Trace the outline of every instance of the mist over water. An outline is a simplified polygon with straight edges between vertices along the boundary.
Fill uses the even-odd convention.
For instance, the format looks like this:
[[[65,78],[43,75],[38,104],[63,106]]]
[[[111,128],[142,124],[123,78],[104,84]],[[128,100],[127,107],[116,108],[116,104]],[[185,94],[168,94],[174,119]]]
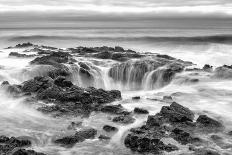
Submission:
[[[19,49],[3,49],[6,47],[25,42],[31,42],[35,44],[52,46],[63,48],[82,46],[92,47],[99,46],[121,46],[126,49],[130,49],[144,53],[146,52],[166,54],[186,61],[190,61],[197,65],[193,67],[201,67],[205,64],[209,64],[215,67],[226,64],[231,65],[232,55],[232,28],[207,29],[195,28],[187,28],[183,29],[179,28],[136,28],[132,27],[122,28],[98,28],[53,28],[39,27],[37,28],[0,28],[0,82],[7,81],[13,84],[19,84],[36,76],[42,75],[48,68],[33,67],[28,64],[35,58],[19,58],[7,57],[11,51],[23,52]],[[160,111],[161,107],[169,104],[164,102],[154,101],[154,99],[162,99],[163,96],[172,95],[174,100],[179,103],[190,108],[198,115],[205,113],[210,116],[223,121],[226,125],[226,130],[232,130],[231,112],[232,104],[232,83],[230,79],[214,78],[214,73],[196,72],[195,71],[189,72],[178,73],[170,83],[163,84],[161,79],[154,83],[151,78],[157,70],[149,70],[143,77],[139,87],[138,83],[134,83],[133,78],[137,78],[137,69],[132,67],[133,61],[128,65],[131,65],[127,73],[127,82],[124,83],[119,69],[114,72],[118,77],[118,81],[113,80],[109,75],[110,68],[119,62],[111,60],[106,60],[76,57],[75,59],[86,63],[92,67],[91,72],[94,76],[94,81],[87,81],[85,77],[80,76],[80,72],[78,67],[67,66],[74,73],[71,79],[74,84],[83,87],[93,86],[97,88],[102,88],[107,90],[118,89],[122,92],[123,99],[112,104],[122,104],[124,108],[130,111],[137,107],[149,109],[150,114],[155,114]],[[117,125],[119,131],[114,135],[109,143],[105,142],[100,142],[96,139],[83,142],[76,145],[71,149],[64,148],[53,145],[52,140],[57,136],[68,135],[72,132],[66,130],[71,121],[83,121],[83,127],[93,127],[100,130],[105,123],[112,124],[112,122],[108,119],[109,115],[94,113],[88,118],[69,118],[68,120],[64,118],[54,118],[36,111],[36,105],[30,105],[22,98],[11,98],[4,90],[0,90],[0,109],[5,109],[0,111],[0,122],[2,123],[0,130],[2,134],[12,136],[27,136],[33,138],[33,143],[32,148],[52,155],[59,154],[69,155],[78,153],[79,154],[133,154],[123,144],[123,139],[129,129],[143,125],[147,118],[146,116],[135,116],[136,122],[130,125]],[[200,79],[198,83],[189,83],[187,79]],[[141,96],[141,100],[135,101],[130,98],[136,96]],[[231,149],[222,149],[221,153],[231,153]],[[232,144],[231,138],[227,138],[227,143]],[[175,153],[183,153],[187,149],[183,149]],[[158,72],[157,75],[163,74]]]

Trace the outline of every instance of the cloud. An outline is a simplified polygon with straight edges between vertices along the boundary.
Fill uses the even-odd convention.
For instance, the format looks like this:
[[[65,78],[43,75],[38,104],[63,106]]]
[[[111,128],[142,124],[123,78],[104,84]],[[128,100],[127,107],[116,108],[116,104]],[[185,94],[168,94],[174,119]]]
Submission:
[[[213,16],[216,14],[222,16],[232,16],[232,1],[226,0],[67,0],[63,1],[59,0],[0,0],[0,13],[13,12],[48,12],[52,13],[63,12],[74,12],[78,13],[82,12],[87,13],[101,13],[106,14],[110,13],[117,14],[149,14],[155,16],[167,16],[171,15],[184,16],[189,16],[196,15],[200,16],[209,15]]]

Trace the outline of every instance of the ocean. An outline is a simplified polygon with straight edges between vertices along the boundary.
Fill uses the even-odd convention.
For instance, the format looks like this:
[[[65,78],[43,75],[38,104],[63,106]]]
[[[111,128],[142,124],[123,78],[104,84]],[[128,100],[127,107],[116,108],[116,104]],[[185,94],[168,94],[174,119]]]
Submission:
[[[30,52],[15,48],[9,49],[4,49],[9,46],[14,46],[19,43],[30,42],[34,44],[52,46],[64,49],[72,47],[84,46],[88,47],[103,46],[120,46],[126,49],[131,49],[143,53],[149,52],[154,53],[166,54],[185,61],[191,61],[194,65],[190,67],[202,67],[206,64],[212,65],[214,69],[225,64],[232,65],[232,21],[226,19],[220,20],[203,19],[197,20],[189,20],[166,20],[144,21],[98,22],[82,21],[76,22],[70,21],[66,22],[42,21],[5,21],[0,27],[0,84],[4,81],[8,81],[12,84],[21,84],[25,81],[41,75],[48,70],[42,65],[30,65],[30,62],[36,57],[21,58],[8,56],[10,52],[18,52],[22,54],[36,54],[36,52]],[[189,108],[194,112],[196,117],[202,114],[206,114],[213,118],[224,122],[226,131],[232,131],[231,111],[232,105],[231,93],[232,95],[232,89],[231,72],[216,76],[214,72],[205,72],[200,70],[184,71],[175,75],[170,82],[163,85],[161,78],[153,83],[152,77],[154,73],[158,75],[165,67],[155,70],[149,71],[142,76],[139,68],[134,67],[134,60],[130,61],[126,67],[125,72],[129,75],[124,75],[124,71],[118,70],[114,71],[119,75],[119,81],[114,81],[109,75],[109,71],[112,66],[122,63],[117,61],[84,57],[75,55],[74,58],[77,62],[74,63],[76,70],[72,70],[73,77],[72,82],[82,87],[92,86],[108,90],[117,89],[122,92],[122,100],[113,102],[114,105],[121,104],[127,111],[133,111],[135,107],[143,108],[149,110],[149,115],[155,115],[163,106],[167,106],[170,104],[162,101],[163,96],[172,96],[173,100],[178,103]],[[1,134],[9,136],[23,136],[30,139],[33,143],[31,149],[51,155],[97,154],[102,155],[130,155],[137,154],[124,146],[124,139],[131,128],[142,126],[147,119],[147,115],[133,115],[135,122],[131,124],[118,124],[111,121],[112,115],[98,112],[94,112],[88,117],[73,117],[69,118],[63,117],[53,117],[36,110],[39,106],[46,104],[41,101],[29,104],[25,97],[14,98],[2,88],[0,90],[0,120],[1,124],[0,129]],[[67,129],[71,122],[82,122],[82,126],[75,129],[77,131],[87,127],[92,127],[98,130],[98,134],[108,134],[112,139],[108,141],[99,141],[97,138],[78,143],[72,148],[61,147],[53,143],[54,139],[62,136],[69,135],[74,132]],[[232,142],[230,137],[224,133],[217,134],[223,139],[223,143],[215,143],[209,137],[214,133],[200,137],[209,142],[206,146],[225,154],[231,154],[232,150]],[[86,82],[80,71],[78,62],[83,62],[90,67],[93,78],[91,83]],[[188,145],[181,145],[175,141],[167,141],[178,146],[179,150],[172,153],[165,153],[174,155],[183,154],[192,154],[191,150],[188,149]],[[112,125],[118,128],[118,132],[113,134],[109,134],[102,131],[102,127],[107,124]],[[144,77],[140,85],[146,84],[146,87],[141,87],[141,89],[136,89],[131,86],[138,77]],[[131,100],[136,96],[140,96],[141,100]],[[124,76],[129,78],[123,83]]]

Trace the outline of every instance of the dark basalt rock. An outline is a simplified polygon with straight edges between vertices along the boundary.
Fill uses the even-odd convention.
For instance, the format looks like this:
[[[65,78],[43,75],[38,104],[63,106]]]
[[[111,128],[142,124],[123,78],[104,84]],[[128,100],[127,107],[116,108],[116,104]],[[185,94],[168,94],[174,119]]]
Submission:
[[[97,134],[97,130],[91,128],[89,129],[84,129],[77,132],[76,133],[75,135],[71,136],[64,137],[56,140],[55,139],[54,143],[61,144],[63,146],[67,147],[71,147],[77,143],[85,141],[87,139],[91,139],[95,138],[95,137]]]
[[[208,65],[210,64],[205,64],[203,68],[204,71],[208,72],[212,72],[213,70],[213,66]]]
[[[105,130],[107,132],[114,132],[119,130],[115,127],[109,125],[105,125],[104,127],[103,125],[103,130]]]
[[[170,144],[167,145],[162,142],[159,137],[155,135],[141,134],[128,134],[124,142],[125,146],[131,148],[132,151],[136,151],[142,153],[149,153],[158,154],[162,151],[166,151],[169,152],[178,150],[179,149],[175,146]]]
[[[157,153],[155,154],[161,153],[164,151],[173,151],[179,149],[175,146],[169,147],[160,140],[163,138],[172,138],[178,142],[183,145],[190,144],[197,146],[203,145],[205,141],[195,136],[201,134],[207,134],[213,131],[207,128],[211,128],[214,130],[222,127],[222,124],[205,116],[200,116],[196,122],[193,122],[194,114],[191,110],[174,102],[169,106],[163,106],[160,112],[155,115],[148,117],[146,124],[138,128],[131,129],[129,134],[126,137],[124,143],[128,147],[133,151],[144,153]],[[227,148],[229,146],[222,143],[218,143],[223,147]],[[199,150],[192,150],[197,152]]]
[[[103,140],[110,140],[111,138],[107,136],[103,135],[100,135],[98,138],[98,139]]]
[[[140,96],[136,96],[131,98],[134,100],[139,100],[140,98]]]
[[[121,104],[117,105],[107,105],[100,108],[100,111],[106,113],[115,114],[119,115],[117,114],[122,114],[126,115],[131,113],[129,112],[128,112],[123,108]]]
[[[31,60],[31,64],[49,65],[50,65],[54,66],[59,67],[59,64],[62,63],[68,63],[69,60],[71,55],[69,53],[65,52],[54,52],[50,54],[51,55],[39,57],[35,59],[32,62]]]
[[[28,42],[26,43],[18,44],[14,47],[8,47],[8,49],[11,48],[26,48],[34,46],[32,43]]]
[[[17,150],[11,154],[14,155],[45,155],[47,154],[35,152],[36,151],[32,150],[18,149],[20,150]]]
[[[120,114],[128,114],[128,112],[124,111],[122,107],[115,107],[115,109],[111,109],[111,106],[105,108],[103,104],[109,103],[121,98],[121,92],[116,90],[106,91],[102,89],[98,89],[91,87],[87,88],[83,88],[73,85],[72,82],[68,81],[63,77],[59,77],[54,80],[49,77],[35,77],[34,79],[26,81],[22,84],[22,93],[31,93],[35,95],[36,99],[42,100],[46,103],[52,103],[54,105],[44,106],[37,109],[45,113],[49,113],[53,114],[57,116],[64,115],[87,115],[94,111],[114,112]]]
[[[135,119],[129,115],[124,115],[120,116],[114,117],[112,121],[118,123],[127,124],[131,124],[135,122]]]
[[[176,128],[173,130],[172,130],[171,134],[171,138],[172,136],[174,140],[175,138],[175,140],[183,145],[185,145],[189,143],[191,143],[195,140],[194,139],[191,135],[190,133],[186,132],[183,130]]]
[[[135,108],[134,111],[134,113],[139,114],[148,114],[150,112],[148,110],[140,108]]]
[[[72,82],[65,79],[67,78],[60,76],[58,77],[54,80],[54,84],[60,87],[69,87],[73,86]]]
[[[214,76],[217,78],[230,79],[232,78],[232,66],[224,65],[220,67],[217,67],[214,72]]]
[[[0,154],[12,154],[12,151],[16,150],[14,149],[19,149],[23,147],[27,147],[31,145],[31,142],[29,140],[21,139],[13,137],[10,138],[5,136],[0,136]]]
[[[34,93],[39,91],[44,90],[52,86],[54,82],[53,79],[52,79],[49,77],[35,77],[34,79],[27,81],[25,81],[22,85],[22,91],[25,92],[29,92]]]
[[[180,122],[193,121],[194,115],[194,113],[190,110],[187,108],[180,105],[175,102],[173,102],[169,107],[165,106],[163,106],[160,112],[160,114],[166,118],[170,119],[169,120],[169,121],[174,122]]]
[[[203,128],[203,129],[208,131],[210,130],[214,130],[212,131],[217,130],[221,130],[223,129],[223,125],[219,122],[213,119],[208,117],[209,116],[204,115],[200,115],[196,121],[196,122],[199,127],[199,128]]]
[[[11,84],[7,81],[3,81],[1,85],[2,88],[7,92],[13,95],[14,96],[16,96],[20,94],[21,92],[22,94],[21,86],[19,85],[9,85]]]
[[[12,52],[8,55],[10,56],[22,58],[27,58],[36,56],[37,55],[33,55],[21,54],[17,52]]]

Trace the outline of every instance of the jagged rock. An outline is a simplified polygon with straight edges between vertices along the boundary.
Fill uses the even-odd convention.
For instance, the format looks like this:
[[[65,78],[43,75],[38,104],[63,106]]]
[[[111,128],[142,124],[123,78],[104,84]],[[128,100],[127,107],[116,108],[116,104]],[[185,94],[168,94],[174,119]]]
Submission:
[[[22,85],[22,91],[25,92],[30,92],[32,93],[37,92],[41,90],[44,90],[52,86],[54,81],[49,77],[35,77],[34,79],[27,81],[25,81]]]
[[[208,72],[212,72],[213,70],[213,66],[208,65],[210,64],[205,64],[203,68],[204,71]]]
[[[209,133],[209,131],[213,131],[222,130],[223,129],[223,125],[219,122],[213,119],[208,117],[209,116],[204,115],[200,115],[196,121],[196,123],[198,126],[198,127],[208,131]]]
[[[163,143],[160,139],[160,137],[155,135],[141,134],[128,134],[124,141],[125,146],[130,148],[132,151],[136,151],[142,153],[149,153],[158,154],[162,151],[166,151],[169,152],[178,150],[179,149],[175,146],[170,144],[167,145]]]
[[[232,78],[232,66],[224,65],[225,66],[217,67],[214,72],[214,76],[218,78],[228,79]]]
[[[37,55],[33,55],[21,54],[17,52],[12,52],[8,55],[10,56],[22,58],[27,58],[36,56]]]
[[[176,128],[173,130],[172,129],[171,136],[174,140],[175,138],[175,140],[183,145],[185,145],[189,143],[192,143],[202,141],[198,138],[197,138],[192,137],[192,136],[190,133],[186,132],[183,130]]]
[[[69,87],[73,86],[72,82],[65,79],[67,78],[60,76],[58,77],[54,80],[54,84],[61,87]]]
[[[148,116],[146,124],[138,128],[131,129],[129,134],[126,137],[124,142],[126,146],[130,148],[131,150],[143,153],[154,153],[158,154],[164,151],[168,151],[168,147],[160,140],[163,138],[172,138],[178,142],[183,145],[190,144],[197,146],[202,145],[206,142],[195,135],[201,134],[207,134],[212,131],[204,129],[210,128],[221,127],[221,123],[211,119],[206,116],[202,116],[195,122],[193,122],[194,114],[191,110],[174,102],[169,106],[163,106],[160,112],[155,115]],[[223,148],[227,148],[232,147],[224,143],[218,143]],[[179,149],[176,147],[171,147],[169,151],[173,151]]]
[[[148,110],[140,108],[135,108],[134,111],[134,113],[139,114],[148,114],[149,113]]]
[[[27,147],[31,145],[31,142],[29,140],[21,139],[13,137],[10,138],[5,136],[0,136],[0,154],[11,154],[13,150],[18,149],[19,147],[19,149],[23,147]]]
[[[123,48],[119,46],[115,46],[115,51],[118,52],[124,52],[124,49]]]
[[[109,125],[105,125],[104,127],[103,125],[103,130],[105,130],[107,132],[114,132],[119,130],[115,127]]]
[[[134,100],[139,100],[140,98],[140,96],[136,96],[131,98]]]
[[[112,121],[117,123],[128,124],[134,123],[135,119],[132,117],[128,115],[124,115],[120,116],[114,117]]]
[[[71,136],[64,137],[56,140],[55,139],[54,143],[61,144],[62,146],[71,147],[77,143],[85,141],[87,139],[91,139],[95,138],[96,134],[97,134],[97,130],[90,128],[91,129],[87,129],[81,130],[77,132],[76,133],[75,135]]]
[[[101,140],[110,140],[111,138],[107,136],[103,135],[100,135],[98,138]]]
[[[126,115],[131,113],[129,112],[128,112],[123,108],[121,104],[117,105],[107,105],[100,108],[100,111],[105,113],[118,114],[125,114]]]
[[[164,117],[169,119],[169,121],[174,122],[180,122],[193,121],[194,115],[194,113],[190,110],[187,108],[180,105],[175,102],[173,102],[169,107],[167,106],[163,106],[160,112],[160,114]]]
[[[7,92],[11,94],[16,96],[20,94],[21,92],[22,94],[21,86],[19,85],[9,85],[11,84],[7,81],[3,81],[1,85],[2,88]]]
[[[36,151],[32,150],[18,149],[20,150],[17,150],[11,154],[14,155],[45,155],[47,154],[35,152]]]

